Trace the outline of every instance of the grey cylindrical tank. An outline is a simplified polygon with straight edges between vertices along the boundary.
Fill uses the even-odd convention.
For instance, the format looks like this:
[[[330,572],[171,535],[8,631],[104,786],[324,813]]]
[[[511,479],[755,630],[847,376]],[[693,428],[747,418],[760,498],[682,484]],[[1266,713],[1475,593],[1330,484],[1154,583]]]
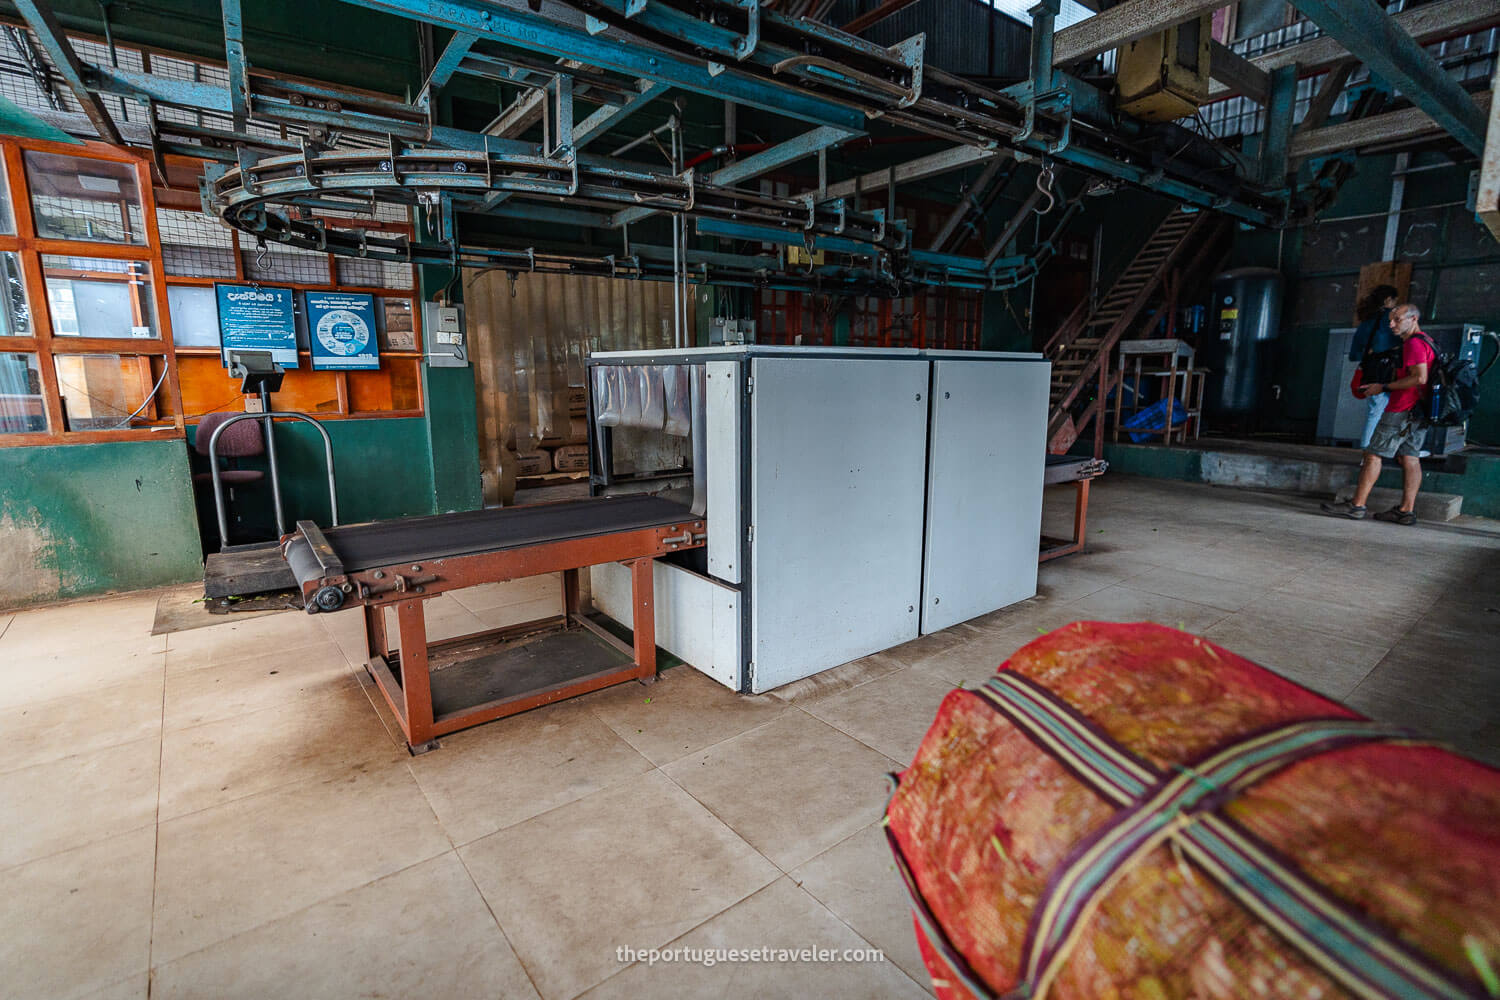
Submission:
[[[1198,363],[1210,370],[1205,388],[1204,407],[1211,412],[1224,413],[1252,412],[1258,404],[1263,373],[1268,370],[1267,357],[1270,342],[1279,335],[1283,279],[1278,271],[1266,268],[1241,268],[1219,274],[1212,282],[1213,296],[1210,325],[1197,356]]]

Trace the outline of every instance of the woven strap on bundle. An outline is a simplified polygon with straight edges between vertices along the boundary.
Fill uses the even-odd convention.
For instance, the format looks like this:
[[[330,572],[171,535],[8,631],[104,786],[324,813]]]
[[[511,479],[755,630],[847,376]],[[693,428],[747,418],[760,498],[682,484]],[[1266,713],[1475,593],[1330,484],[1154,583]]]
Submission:
[[[1110,889],[1139,861],[1171,841],[1239,903],[1258,916],[1309,961],[1352,994],[1364,998],[1413,997],[1466,998],[1477,994],[1356,913],[1216,810],[1251,785],[1294,763],[1330,751],[1368,743],[1411,744],[1421,742],[1410,732],[1363,720],[1325,719],[1293,723],[1238,740],[1190,766],[1165,775],[1112,740],[1072,708],[1033,680],[1002,670],[978,693],[1035,743],[1096,792],[1122,808],[1108,823],[1078,844],[1051,878],[1031,917],[1018,985],[1011,998],[1043,997]]]

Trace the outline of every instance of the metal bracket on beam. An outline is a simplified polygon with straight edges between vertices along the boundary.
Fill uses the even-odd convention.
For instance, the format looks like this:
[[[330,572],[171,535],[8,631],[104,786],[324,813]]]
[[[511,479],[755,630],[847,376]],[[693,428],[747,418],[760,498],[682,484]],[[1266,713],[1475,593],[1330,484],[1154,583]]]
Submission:
[[[574,149],[573,128],[573,77],[563,74],[557,74],[551,78],[544,89],[543,154],[550,158],[561,154],[568,155]]]
[[[890,47],[889,51],[907,66],[911,74],[910,86],[906,95],[899,100],[897,107],[904,108],[915,104],[920,98],[922,89],[925,43],[925,33],[920,33]]]
[[[742,61],[753,53],[759,42],[760,36],[760,5],[759,0],[739,0],[738,5],[747,12],[747,32],[735,46],[735,56],[738,61]]]

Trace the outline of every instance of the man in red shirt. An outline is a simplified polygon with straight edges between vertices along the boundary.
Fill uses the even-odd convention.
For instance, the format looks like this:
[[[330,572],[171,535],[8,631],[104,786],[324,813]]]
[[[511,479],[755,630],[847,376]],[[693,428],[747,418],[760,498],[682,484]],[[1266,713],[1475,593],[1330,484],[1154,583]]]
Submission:
[[[1395,380],[1387,384],[1373,383],[1360,386],[1364,398],[1382,392],[1388,393],[1389,402],[1377,425],[1364,454],[1356,491],[1352,500],[1321,504],[1326,513],[1362,520],[1367,514],[1366,502],[1382,469],[1382,459],[1399,458],[1403,472],[1402,498],[1398,506],[1374,515],[1376,519],[1406,525],[1415,524],[1414,505],[1421,481],[1419,449],[1430,424],[1426,414],[1428,373],[1437,356],[1419,329],[1420,313],[1416,305],[1401,304],[1391,311],[1389,323],[1392,331],[1402,342],[1402,365]]]

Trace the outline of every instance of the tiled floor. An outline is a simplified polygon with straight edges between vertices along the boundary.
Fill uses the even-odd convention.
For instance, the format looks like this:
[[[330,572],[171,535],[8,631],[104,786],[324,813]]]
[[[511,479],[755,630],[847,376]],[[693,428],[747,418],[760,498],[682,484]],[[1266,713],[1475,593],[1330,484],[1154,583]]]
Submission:
[[[1112,477],[1096,485],[1087,553],[1043,566],[1039,598],[756,698],[734,695],[688,668],[671,669],[650,689],[630,684],[445,738],[443,750],[412,759],[359,667],[360,616],[279,614],[151,638],[156,592],[0,616],[0,925],[0,994],[29,998],[366,997],[924,997],[928,991],[900,886],[877,824],[887,792],[882,775],[909,760],[946,690],[979,681],[1036,634],[1080,618],[1157,621],[1197,632],[1371,715],[1416,726],[1500,762],[1500,660],[1493,653],[1500,612],[1500,530],[1484,522],[1410,528],[1323,518],[1303,499]],[[669,946],[880,948],[885,960],[836,964],[656,964],[621,961],[619,949]],[[535,617],[556,609],[556,584],[545,583],[484,587],[443,599],[435,620],[457,631]],[[1049,498],[1049,521],[1067,525],[1069,493]]]

